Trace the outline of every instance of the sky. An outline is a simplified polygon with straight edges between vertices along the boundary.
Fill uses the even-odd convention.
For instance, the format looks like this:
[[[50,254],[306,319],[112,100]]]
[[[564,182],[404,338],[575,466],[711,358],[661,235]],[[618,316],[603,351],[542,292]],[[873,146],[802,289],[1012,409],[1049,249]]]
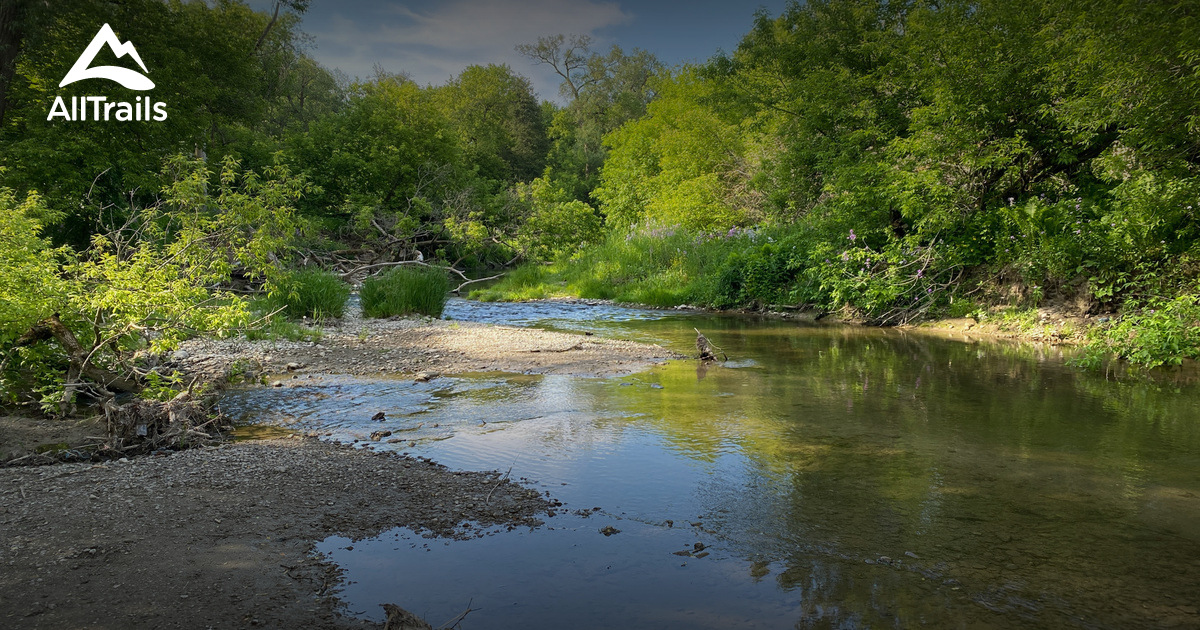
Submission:
[[[421,84],[441,85],[472,64],[504,63],[531,81],[540,98],[558,101],[558,78],[548,66],[537,66],[515,52],[515,45],[536,42],[538,37],[559,34],[591,35],[594,50],[603,52],[616,43],[628,52],[635,47],[647,50],[669,65],[707,60],[719,50],[732,51],[753,23],[755,11],[762,7],[775,16],[782,11],[787,0],[761,0],[745,2],[710,0],[677,1],[577,0],[313,0],[300,28],[313,37],[314,47],[308,53],[325,66],[339,69],[352,77],[370,77],[377,62],[388,72],[403,72]],[[274,0],[250,0],[255,9],[271,10]]]

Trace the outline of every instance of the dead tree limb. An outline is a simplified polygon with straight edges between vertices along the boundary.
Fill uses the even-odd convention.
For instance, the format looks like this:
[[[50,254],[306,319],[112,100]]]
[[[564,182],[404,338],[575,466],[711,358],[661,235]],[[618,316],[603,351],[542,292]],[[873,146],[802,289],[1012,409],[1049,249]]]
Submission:
[[[706,362],[716,361],[717,359],[714,348],[721,353],[727,362],[728,357],[719,347],[715,347],[698,329],[694,328],[697,334],[696,345],[699,355],[700,360]]]

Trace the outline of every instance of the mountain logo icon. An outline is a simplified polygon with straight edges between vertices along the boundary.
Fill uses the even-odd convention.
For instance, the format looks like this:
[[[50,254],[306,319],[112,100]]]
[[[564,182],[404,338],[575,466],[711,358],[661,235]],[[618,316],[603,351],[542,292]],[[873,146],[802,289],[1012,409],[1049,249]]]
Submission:
[[[129,54],[145,73],[148,70],[131,42],[121,43],[110,26],[106,22],[101,28],[61,82],[60,87],[85,79],[101,78],[114,81],[129,89],[143,91],[153,89],[155,85],[151,80],[142,74],[130,69],[116,66],[105,66],[89,67],[104,45],[108,45],[119,59]]]

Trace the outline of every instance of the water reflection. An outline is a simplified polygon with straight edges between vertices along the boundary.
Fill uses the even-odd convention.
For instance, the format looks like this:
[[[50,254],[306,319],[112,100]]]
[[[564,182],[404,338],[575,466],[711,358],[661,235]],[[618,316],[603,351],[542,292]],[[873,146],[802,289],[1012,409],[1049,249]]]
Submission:
[[[353,609],[375,616],[377,602],[398,600],[436,619],[452,617],[472,596],[492,603],[479,624],[497,628],[547,625],[690,627],[1114,627],[1200,626],[1195,594],[1200,590],[1200,395],[1195,386],[1109,380],[1063,366],[1060,349],[977,340],[967,344],[892,331],[656,312],[641,321],[620,313],[620,336],[659,340],[687,352],[698,327],[737,361],[703,367],[685,360],[622,379],[485,375],[439,379],[431,383],[326,377],[289,388],[246,392],[226,404],[262,419],[359,440],[385,425],[405,439],[378,447],[423,453],[453,467],[508,469],[550,491],[574,510],[604,507],[598,514],[558,516],[542,529],[442,547],[398,531],[348,552],[334,539],[322,547],[351,573],[345,597]],[[706,558],[680,554],[698,541],[708,546]],[[606,523],[623,531],[610,539],[596,533]],[[385,423],[368,422],[379,409],[388,412]],[[399,567],[422,567],[416,577]]]

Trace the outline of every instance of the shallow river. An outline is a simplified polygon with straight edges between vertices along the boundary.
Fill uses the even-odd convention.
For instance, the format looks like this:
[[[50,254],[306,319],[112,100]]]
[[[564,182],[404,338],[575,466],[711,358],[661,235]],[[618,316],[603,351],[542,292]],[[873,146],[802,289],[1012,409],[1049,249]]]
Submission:
[[[567,304],[484,304],[452,300],[447,318],[533,326],[653,342],[692,354],[696,326],[727,353],[731,361],[704,369],[694,361],[673,362],[633,376],[612,379],[492,374],[443,377],[422,385],[408,380],[310,376],[300,388],[251,390],[230,395],[225,408],[259,422],[325,432],[347,442],[384,428],[407,441],[385,446],[458,468],[505,471],[566,504],[541,527],[449,543],[400,528],[370,540],[327,539],[318,548],[347,571],[342,596],[349,614],[382,620],[381,602],[397,603],[437,625],[472,607],[463,628],[777,628],[1200,627],[1200,386],[1172,381],[1116,381],[1065,366],[1057,349],[977,340],[950,340],[892,330]],[[383,424],[368,420],[378,410],[388,414]]]

